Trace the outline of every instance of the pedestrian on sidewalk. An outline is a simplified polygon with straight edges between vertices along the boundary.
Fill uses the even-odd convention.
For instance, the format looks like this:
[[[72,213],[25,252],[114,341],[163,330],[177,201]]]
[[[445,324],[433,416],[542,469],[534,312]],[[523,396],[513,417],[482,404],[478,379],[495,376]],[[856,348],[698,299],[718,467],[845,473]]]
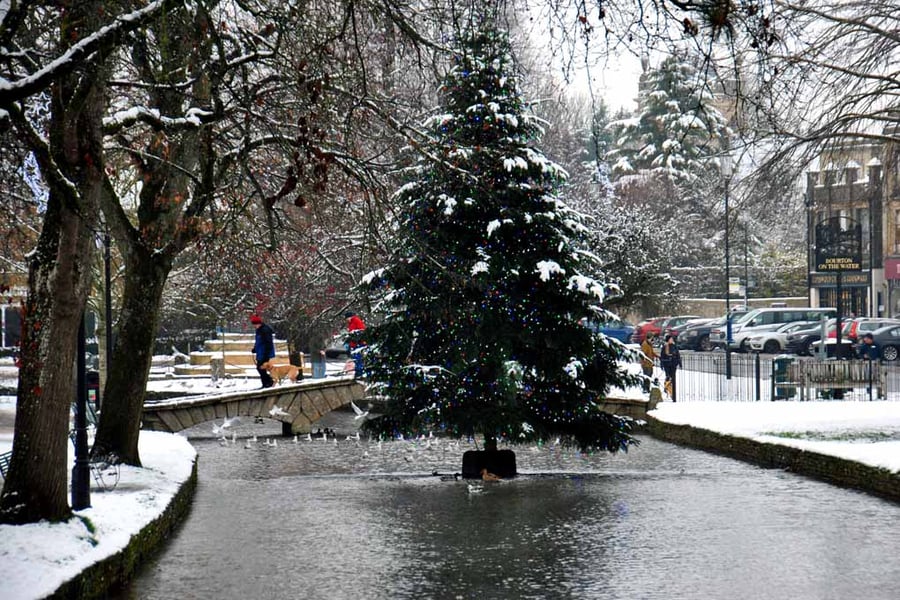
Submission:
[[[261,379],[262,387],[266,388],[274,386],[274,381],[264,365],[276,355],[274,343],[274,332],[271,327],[264,323],[258,315],[255,314],[250,317],[250,322],[256,328],[255,339],[255,343],[251,352],[255,354],[256,367]]]
[[[653,333],[647,333],[641,345],[642,354],[641,361],[642,370],[645,377],[642,382],[643,392],[649,393],[654,370],[654,363],[659,357],[653,345],[655,338]]]
[[[673,335],[667,335],[659,355],[660,364],[664,370],[665,374],[665,388],[668,393],[674,402],[677,401],[676,374],[678,369],[681,365],[681,360],[680,353],[675,343],[675,339]]]

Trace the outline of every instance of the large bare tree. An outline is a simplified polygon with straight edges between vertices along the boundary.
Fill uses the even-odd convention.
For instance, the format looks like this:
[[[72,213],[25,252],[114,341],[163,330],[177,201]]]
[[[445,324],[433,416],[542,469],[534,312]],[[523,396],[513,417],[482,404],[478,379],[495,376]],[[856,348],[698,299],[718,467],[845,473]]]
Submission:
[[[36,248],[29,258],[29,294],[26,302],[17,394],[16,437],[9,472],[0,500],[0,522],[15,523],[64,519],[71,513],[67,500],[67,434],[77,336],[91,282],[91,259],[103,185],[102,118],[107,76],[104,52],[98,51],[88,60],[54,78],[50,87],[50,115],[47,123],[32,123],[19,103],[5,104],[13,124],[26,138],[36,156],[49,190],[43,225]],[[102,2],[86,1],[57,14],[46,15],[57,35],[59,52],[69,51],[98,28]],[[31,62],[20,67],[27,70]]]

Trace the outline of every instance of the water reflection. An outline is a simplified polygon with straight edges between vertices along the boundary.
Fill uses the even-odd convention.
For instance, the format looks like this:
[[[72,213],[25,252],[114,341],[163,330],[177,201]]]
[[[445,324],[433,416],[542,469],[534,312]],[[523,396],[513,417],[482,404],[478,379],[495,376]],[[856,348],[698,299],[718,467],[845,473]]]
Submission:
[[[354,598],[691,598],[778,598],[793,599],[894,598],[900,573],[900,506],[776,470],[769,470],[648,439],[630,454],[585,456],[553,446],[518,449],[519,479],[471,486],[466,481],[444,481],[429,474],[458,472],[464,444],[388,442],[379,445],[342,439],[354,431],[352,415],[331,415],[326,425],[339,430],[339,442],[280,439],[278,447],[225,445],[209,438],[193,440],[200,451],[200,482],[192,514],[166,549],[121,596],[129,598]],[[276,424],[253,427],[255,433],[277,435]]]

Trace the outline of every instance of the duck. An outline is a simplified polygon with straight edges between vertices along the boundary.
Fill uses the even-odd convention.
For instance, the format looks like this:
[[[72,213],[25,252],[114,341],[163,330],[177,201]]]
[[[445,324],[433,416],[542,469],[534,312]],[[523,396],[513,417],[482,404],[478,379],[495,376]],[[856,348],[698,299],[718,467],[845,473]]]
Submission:
[[[499,476],[490,472],[486,468],[482,468],[480,472],[483,481],[500,481],[502,478]]]

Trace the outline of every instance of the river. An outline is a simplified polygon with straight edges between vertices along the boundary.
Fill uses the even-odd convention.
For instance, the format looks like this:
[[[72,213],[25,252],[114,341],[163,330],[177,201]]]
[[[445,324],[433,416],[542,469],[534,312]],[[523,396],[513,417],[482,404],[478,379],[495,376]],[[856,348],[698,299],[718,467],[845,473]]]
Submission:
[[[209,598],[418,598],[760,599],[896,599],[900,574],[900,506],[862,493],[643,437],[641,445],[622,455],[585,455],[552,445],[516,448],[520,477],[496,483],[469,482],[441,476],[460,471],[461,453],[473,445],[437,440],[370,442],[346,438],[355,434],[353,413],[336,412],[318,424],[338,430],[337,440],[279,438],[280,426],[274,422],[238,424],[236,443],[220,444],[204,425],[188,432],[199,453],[199,484],[190,516],[166,546],[117,597],[132,599]],[[245,449],[245,438],[256,434],[259,440]]]

